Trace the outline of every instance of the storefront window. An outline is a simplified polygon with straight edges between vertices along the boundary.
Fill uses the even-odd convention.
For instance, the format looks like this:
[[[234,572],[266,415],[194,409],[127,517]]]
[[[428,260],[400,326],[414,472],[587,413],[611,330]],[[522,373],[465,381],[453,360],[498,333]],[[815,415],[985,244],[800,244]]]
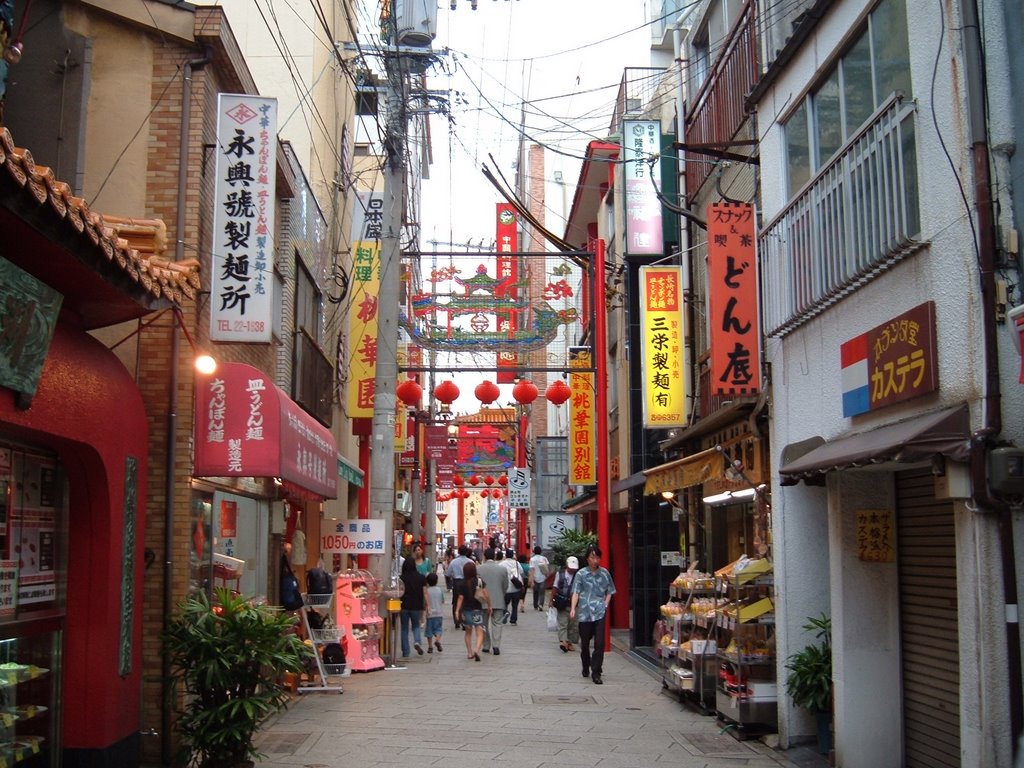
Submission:
[[[212,519],[213,493],[194,491],[192,496],[190,530],[189,567],[190,580],[189,587],[190,594],[200,591],[210,591],[212,583],[212,554],[213,550]]]

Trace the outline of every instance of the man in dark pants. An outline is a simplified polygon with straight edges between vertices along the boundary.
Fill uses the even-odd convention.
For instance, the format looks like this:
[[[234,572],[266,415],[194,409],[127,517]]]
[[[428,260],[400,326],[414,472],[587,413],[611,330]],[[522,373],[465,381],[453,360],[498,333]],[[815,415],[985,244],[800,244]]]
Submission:
[[[602,675],[605,640],[605,626],[607,610],[611,597],[616,591],[610,573],[600,565],[601,551],[596,545],[589,545],[586,554],[587,567],[577,572],[572,585],[570,617],[578,619],[583,677],[591,676],[594,683],[599,685],[603,683]],[[590,648],[591,638],[594,643],[593,654]]]
[[[469,548],[462,544],[458,549],[458,556],[451,561],[446,572],[446,577],[451,580],[452,588],[452,615],[455,628],[459,629],[461,626],[456,615],[456,606],[458,602],[458,591],[463,579],[463,569],[466,563],[471,562],[468,556],[469,552]]]

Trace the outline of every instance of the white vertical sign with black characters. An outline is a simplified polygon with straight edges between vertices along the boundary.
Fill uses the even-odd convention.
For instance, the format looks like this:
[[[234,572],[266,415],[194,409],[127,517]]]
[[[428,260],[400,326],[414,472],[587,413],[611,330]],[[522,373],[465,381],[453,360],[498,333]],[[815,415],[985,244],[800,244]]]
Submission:
[[[528,508],[530,504],[531,477],[529,468],[511,467],[508,472],[508,491],[509,507],[513,509],[524,508]]]

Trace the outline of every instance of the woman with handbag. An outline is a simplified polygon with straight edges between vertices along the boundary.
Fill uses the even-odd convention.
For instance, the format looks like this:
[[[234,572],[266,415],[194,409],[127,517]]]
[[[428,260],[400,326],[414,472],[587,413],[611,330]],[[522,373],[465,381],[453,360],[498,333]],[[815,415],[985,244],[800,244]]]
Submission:
[[[574,644],[579,642],[578,622],[575,618],[570,616],[572,585],[576,573],[579,569],[578,558],[571,556],[567,558],[565,567],[558,571],[555,578],[548,607],[557,610],[557,627],[560,650],[564,653],[575,650]]]
[[[471,561],[463,566],[463,578],[456,591],[455,619],[464,629],[467,658],[479,662],[485,636],[485,624],[491,608],[490,597],[482,581],[478,578],[476,564]]]

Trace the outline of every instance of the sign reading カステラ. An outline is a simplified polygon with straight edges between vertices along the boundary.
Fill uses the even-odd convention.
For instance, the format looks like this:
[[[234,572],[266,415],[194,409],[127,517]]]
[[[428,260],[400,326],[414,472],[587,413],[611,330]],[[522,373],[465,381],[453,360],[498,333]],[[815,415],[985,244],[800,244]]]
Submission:
[[[935,304],[929,300],[844,343],[840,346],[841,362],[842,405],[844,417],[850,417],[938,390],[938,375]]]

